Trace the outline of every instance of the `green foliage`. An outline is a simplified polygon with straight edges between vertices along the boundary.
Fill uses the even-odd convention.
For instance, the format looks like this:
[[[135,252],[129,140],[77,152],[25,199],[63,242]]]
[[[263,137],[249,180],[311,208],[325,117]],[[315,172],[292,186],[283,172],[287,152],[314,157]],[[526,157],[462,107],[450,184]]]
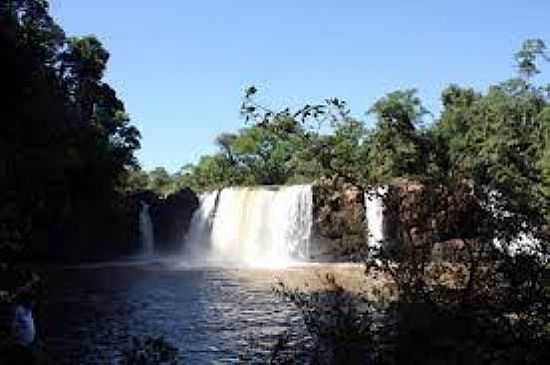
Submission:
[[[536,65],[537,57],[542,57],[545,61],[550,59],[546,52],[546,46],[544,41],[540,39],[527,39],[522,45],[520,50],[516,52],[514,56],[517,66],[519,74],[526,79],[529,79],[540,72]]]
[[[271,184],[284,184],[291,178],[296,170],[297,159],[302,141],[300,137],[301,132],[299,128],[293,127],[285,121],[281,120],[274,129],[255,126],[242,129],[238,134],[223,134],[216,139],[219,150],[216,154],[202,157],[196,165],[186,166],[181,173],[177,182],[177,186],[187,186],[199,191],[219,188],[230,185]]]
[[[149,173],[148,177],[149,179],[149,185],[148,187],[152,190],[157,192],[163,195],[167,195],[172,189],[172,179],[169,173],[162,167],[157,167]]]
[[[127,191],[140,191],[147,190],[150,185],[150,178],[148,174],[144,171],[140,169],[129,169],[124,176],[124,180],[123,185]]]
[[[433,127],[433,135],[439,142],[437,163],[441,178],[448,183],[458,183],[468,181],[476,187],[476,194],[486,195],[481,200],[488,200],[489,192],[499,192],[502,196],[496,203],[495,209],[508,212],[516,218],[516,224],[530,226],[528,220],[533,221],[534,217],[540,216],[544,200],[541,194],[544,177],[543,171],[546,139],[549,130],[548,113],[549,100],[542,87],[538,87],[522,80],[513,79],[490,88],[485,95],[479,94],[470,89],[462,89],[456,86],[452,86],[445,90],[442,97],[444,107],[441,117]],[[504,224],[502,229],[506,230],[509,224]]]
[[[271,353],[271,363],[281,363],[288,358],[288,353],[301,356],[303,363],[325,364],[348,363],[354,364],[366,362],[370,363],[375,357],[380,347],[379,339],[381,334],[377,331],[376,310],[381,310],[377,304],[361,295],[347,291],[337,282],[333,274],[327,273],[322,279],[325,289],[320,291],[306,292],[302,290],[289,288],[282,282],[278,282],[274,289],[275,293],[294,304],[301,314],[306,330],[312,338],[313,345],[309,351],[297,351],[293,353],[289,351],[293,347],[288,344],[288,339],[282,337]]]
[[[376,102],[369,112],[375,115],[377,123],[368,140],[368,159],[370,180],[376,182],[387,182],[396,177],[406,177],[423,175],[426,171],[427,151],[425,138],[419,129],[422,124],[422,118],[427,112],[416,95],[416,90],[394,91]]]
[[[539,169],[540,167],[541,173],[542,193],[545,199],[546,213],[550,213],[549,209],[550,205],[550,134],[546,140],[545,146],[540,160],[538,164]]]
[[[359,181],[365,169],[361,163],[365,154],[364,145],[366,130],[362,122],[350,117],[346,104],[338,99],[327,99],[324,104],[305,106],[301,109],[294,111],[287,109],[276,112],[256,103],[253,98],[257,90],[253,87],[246,90],[241,112],[245,120],[249,125],[235,134],[222,134],[216,140],[219,151],[212,155],[202,157],[197,164],[185,167],[178,179],[178,186],[187,186],[199,191],[221,188],[232,185],[259,185],[284,184],[309,182],[325,176],[340,176],[349,181]],[[320,133],[321,127],[330,122],[331,134]]]
[[[368,152],[366,140],[367,132],[363,122],[350,117],[346,117],[338,121],[333,124],[333,134],[325,137],[327,150],[325,158],[330,162],[324,164],[328,167],[328,171],[325,175],[335,174],[340,177],[344,177],[347,181],[357,183],[368,174],[368,165],[364,163]]]
[[[404,133],[412,133],[418,127],[422,125],[422,118],[428,111],[422,105],[420,98],[416,95],[417,91],[413,88],[408,90],[391,92],[387,95],[376,102],[369,112],[375,114],[381,127],[398,129]]]
[[[42,245],[66,219],[67,212],[77,201],[92,200],[109,196],[120,187],[127,170],[138,166],[133,152],[140,146],[140,132],[131,125],[123,103],[109,84],[102,80],[110,54],[94,36],[68,38],[49,14],[48,2],[41,0],[4,1],[0,6],[0,51],[3,56],[0,61],[0,87],[4,98],[0,114],[2,125],[0,136],[0,201],[11,210],[0,212],[1,226],[3,236],[16,237],[17,245],[22,247],[32,243]]]
[[[491,87],[488,93],[484,94],[452,84],[442,92],[443,110],[439,119],[426,126],[423,118],[428,113],[414,89],[392,92],[375,102],[368,114],[374,117],[374,128],[366,129],[362,121],[352,118],[345,102],[338,99],[327,99],[323,104],[311,105],[292,111],[288,108],[275,111],[257,103],[254,98],[258,91],[254,86],[246,90],[241,112],[248,126],[235,134],[224,134],[217,138],[218,153],[202,158],[195,166],[188,166],[178,185],[207,190],[231,185],[280,184],[306,182],[335,177],[360,185],[387,183],[400,178],[455,184],[466,179],[499,191],[513,190],[524,197],[519,200],[534,200],[533,194],[540,186],[542,153],[548,126],[548,86],[540,87],[532,85],[527,78],[510,80]],[[528,69],[539,58],[546,59],[544,41],[529,39],[515,56],[520,68],[531,75],[539,71],[535,68]]]

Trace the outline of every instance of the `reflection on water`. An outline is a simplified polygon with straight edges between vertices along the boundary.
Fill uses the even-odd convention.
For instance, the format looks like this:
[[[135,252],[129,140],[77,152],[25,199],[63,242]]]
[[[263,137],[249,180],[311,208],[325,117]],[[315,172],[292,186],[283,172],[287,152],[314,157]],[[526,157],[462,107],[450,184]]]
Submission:
[[[251,269],[194,267],[161,263],[141,263],[136,261],[129,265],[119,265],[115,263],[75,267],[53,270],[47,273],[49,285],[48,300],[38,308],[38,325],[47,348],[62,363],[115,363],[120,349],[127,345],[131,336],[165,336],[178,347],[182,361],[189,363],[215,363],[238,362],[239,355],[250,350],[251,341],[263,348],[277,340],[275,336],[290,328],[302,328],[297,310],[271,292],[273,276]]]

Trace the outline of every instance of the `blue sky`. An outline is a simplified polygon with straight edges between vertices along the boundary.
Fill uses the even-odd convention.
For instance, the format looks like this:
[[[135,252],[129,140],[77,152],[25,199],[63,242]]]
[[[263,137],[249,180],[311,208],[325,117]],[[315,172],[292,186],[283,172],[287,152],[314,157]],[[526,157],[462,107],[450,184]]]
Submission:
[[[512,54],[525,38],[540,37],[550,44],[550,0],[539,0],[387,1],[329,1],[321,0],[237,1],[183,1],[171,0],[144,1],[116,0],[74,1],[50,0],[52,14],[70,36],[95,34],[111,53],[106,80],[113,85],[123,99],[133,121],[142,132],[142,148],[137,155],[145,170],[163,165],[173,172],[188,162],[195,162],[200,155],[214,151],[213,139],[222,131],[236,131],[244,125],[238,113],[244,87],[254,84],[260,89],[260,100],[270,106],[297,106],[335,96],[347,100],[356,116],[361,118],[376,99],[398,88],[417,88],[427,108],[437,115],[440,108],[439,97],[441,90],[451,82],[480,89],[511,76],[514,72]],[[548,81],[550,68],[545,65],[541,81]]]

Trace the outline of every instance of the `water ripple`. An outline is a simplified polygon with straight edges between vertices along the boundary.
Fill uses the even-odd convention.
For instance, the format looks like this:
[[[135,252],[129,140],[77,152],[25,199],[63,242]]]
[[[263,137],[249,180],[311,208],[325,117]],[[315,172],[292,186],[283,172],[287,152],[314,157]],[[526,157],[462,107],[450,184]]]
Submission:
[[[288,329],[291,324],[300,320],[295,308],[274,295],[271,290],[272,279],[265,275],[254,275],[254,270],[244,273],[235,269],[211,268],[200,268],[173,270],[161,265],[91,265],[86,267],[65,268],[49,272],[49,300],[38,307],[37,318],[39,329],[48,350],[54,354],[60,364],[76,362],[82,364],[115,363],[120,353],[120,349],[127,345],[132,336],[156,336],[163,335],[179,348],[182,362],[195,364],[206,363],[234,363],[239,361],[239,355],[254,343],[265,349],[275,342],[275,337]]]

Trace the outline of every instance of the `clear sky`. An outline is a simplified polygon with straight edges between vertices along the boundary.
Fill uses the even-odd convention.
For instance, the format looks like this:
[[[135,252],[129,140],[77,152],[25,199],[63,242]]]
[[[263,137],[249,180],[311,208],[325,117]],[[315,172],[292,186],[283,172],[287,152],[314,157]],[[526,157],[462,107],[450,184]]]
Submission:
[[[273,107],[315,102],[330,97],[339,97],[348,101],[355,115],[362,118],[375,99],[398,88],[417,88],[427,108],[437,115],[440,108],[439,96],[442,89],[452,82],[481,89],[489,84],[509,78],[514,73],[512,55],[525,38],[540,37],[550,44],[550,0],[468,0],[456,1],[436,0],[426,1],[316,0],[241,1],[119,0],[50,0],[52,15],[70,36],[95,34],[111,53],[106,79],[119,92],[133,121],[142,132],[142,148],[138,154],[142,167],[149,169],[162,165],[173,171],[189,162],[195,162],[201,154],[213,152],[215,136],[224,131],[235,131],[244,125],[238,113],[244,87],[254,84],[259,88],[261,101]],[[550,80],[548,66],[543,79]]]

